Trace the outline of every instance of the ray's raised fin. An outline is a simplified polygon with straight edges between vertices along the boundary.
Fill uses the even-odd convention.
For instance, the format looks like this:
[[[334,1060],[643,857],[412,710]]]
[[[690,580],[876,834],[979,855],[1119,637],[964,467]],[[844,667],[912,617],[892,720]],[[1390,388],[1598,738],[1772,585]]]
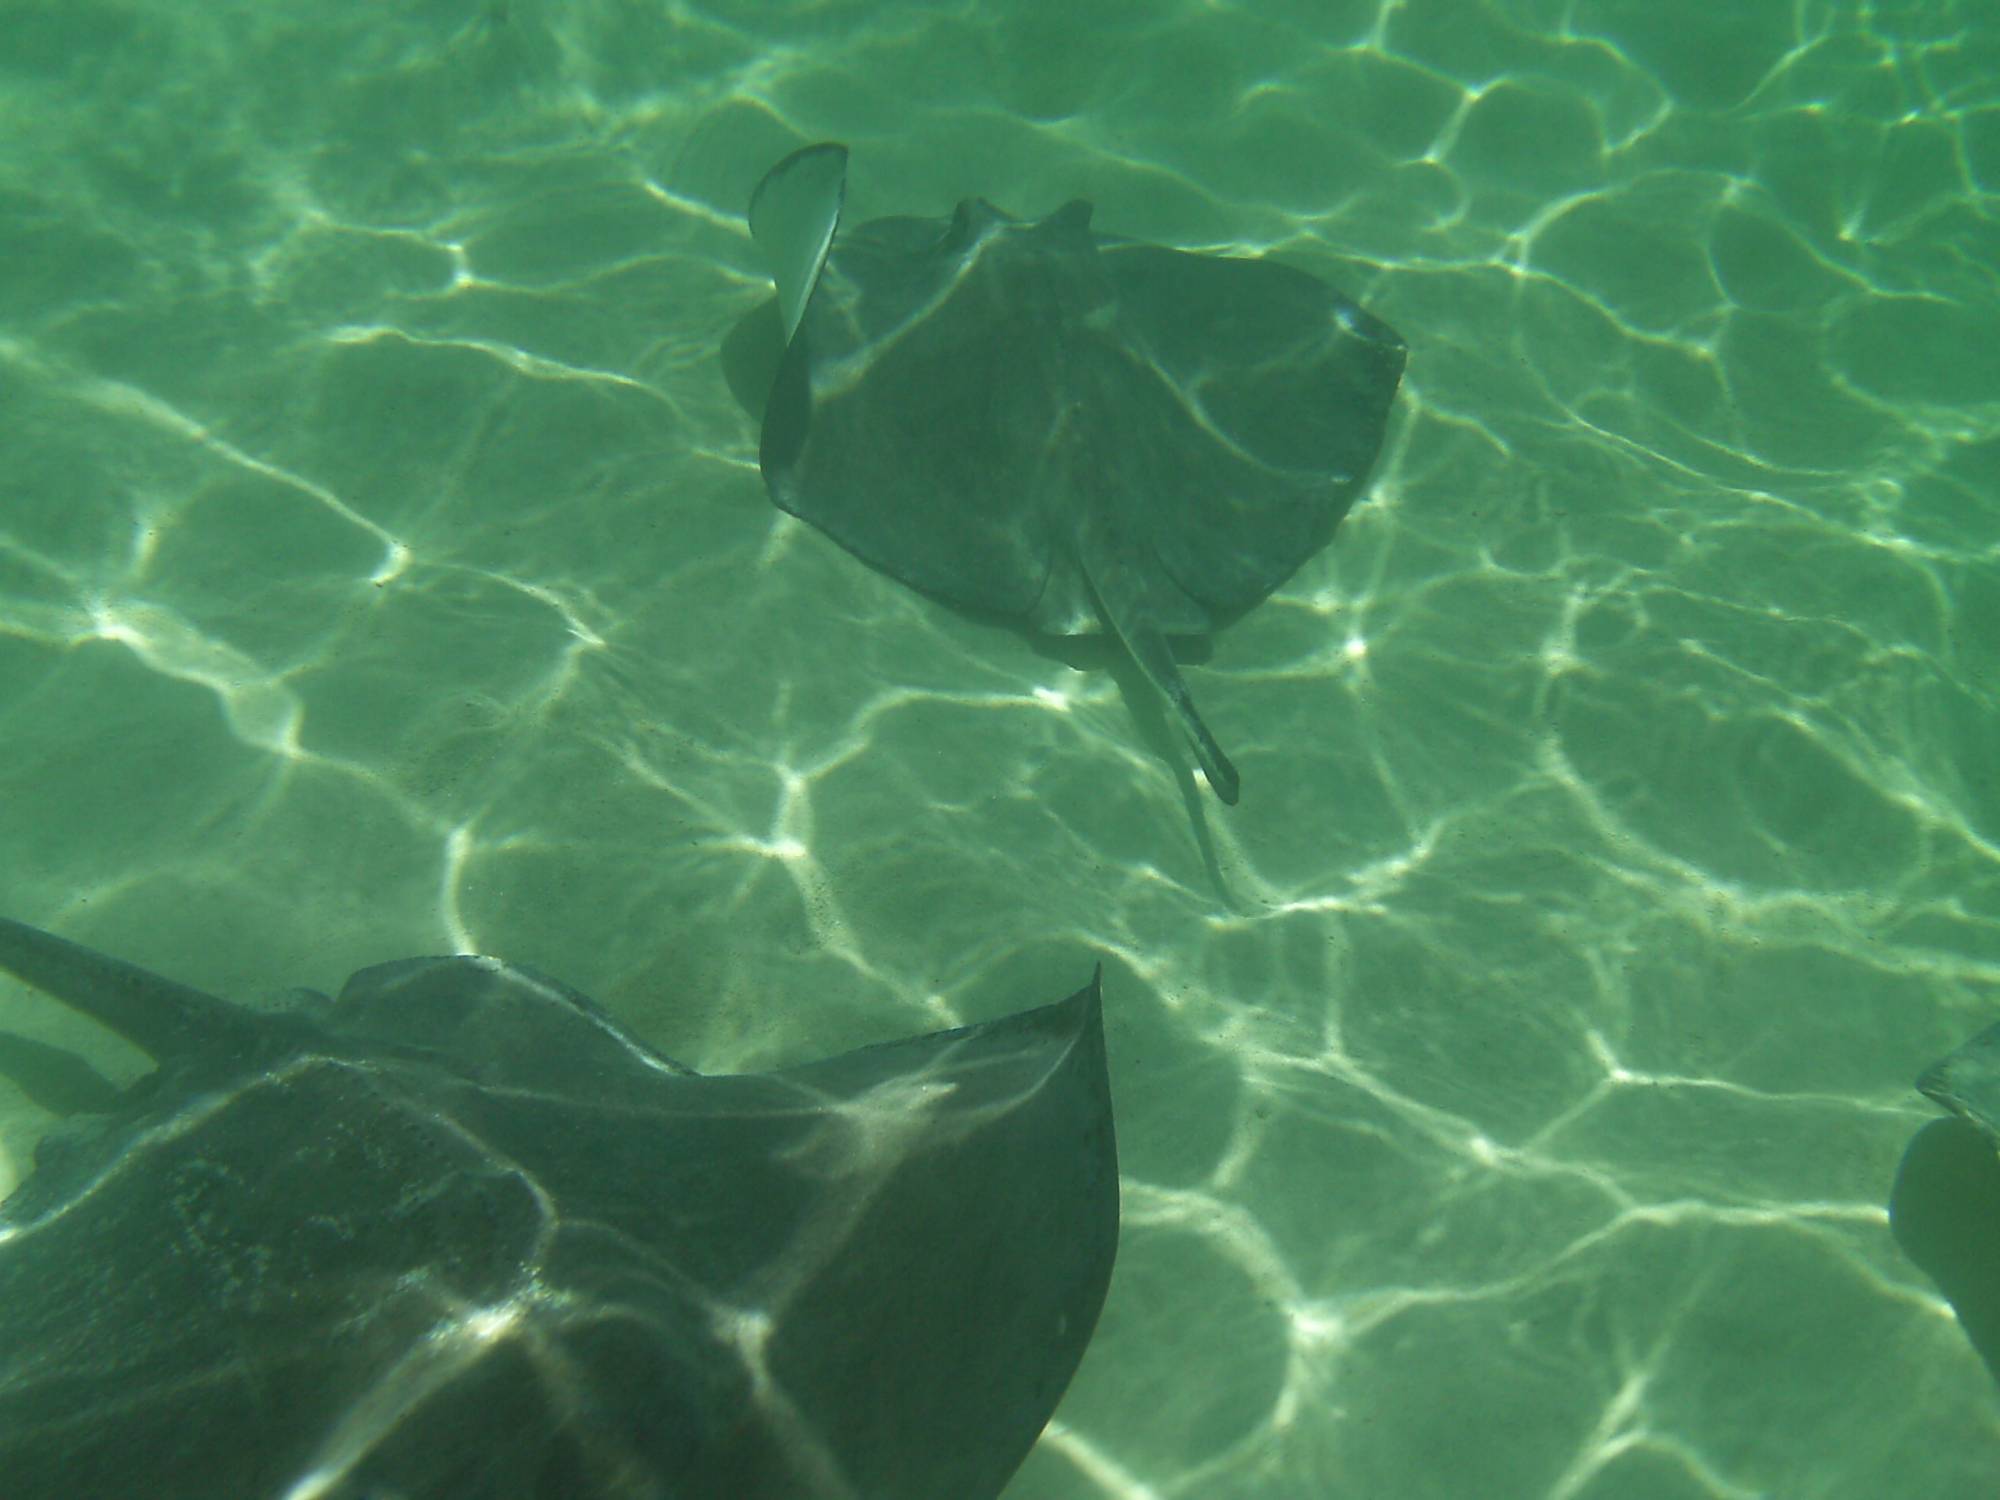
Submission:
[[[752,196],[747,215],[751,236],[771,266],[787,342],[795,335],[829,254],[843,208],[848,149],[840,143],[820,143],[796,150],[766,172]]]

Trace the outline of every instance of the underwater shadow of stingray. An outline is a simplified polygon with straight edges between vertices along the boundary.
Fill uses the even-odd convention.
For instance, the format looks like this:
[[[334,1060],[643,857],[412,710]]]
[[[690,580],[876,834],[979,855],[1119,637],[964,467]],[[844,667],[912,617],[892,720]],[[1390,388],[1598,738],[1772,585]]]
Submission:
[[[159,1064],[95,1121],[65,1125],[44,1140],[34,1172],[0,1207],[0,1477],[7,1500],[131,1494],[158,1500],[358,1500],[392,1494],[506,1500],[924,1500],[996,1497],[1045,1424],[1091,1337],[1116,1250],[1117,1180],[1097,981],[1058,1004],[765,1075],[704,1077],[650,1051],[574,990],[487,958],[412,959],[361,970],[333,1002],[305,991],[284,1011],[246,1010],[19,923],[0,919],[0,967],[141,1045]]]
[[[724,370],[751,410],[761,409],[760,467],[771,498],[889,576],[950,606],[1052,636],[1111,632],[1172,708],[1208,783],[1224,803],[1237,802],[1241,779],[1195,709],[1169,639],[1206,637],[1263,601],[1328,541],[1360,493],[1379,451],[1407,353],[1395,331],[1316,278],[1276,262],[1190,253],[1097,234],[1082,200],[1031,223],[969,198],[949,220],[889,218],[839,233],[848,151],[829,142],[800,149],[771,168],[751,198],[749,227],[775,274],[777,323],[761,308],[724,344]],[[757,351],[776,331],[785,343],[764,387]]]

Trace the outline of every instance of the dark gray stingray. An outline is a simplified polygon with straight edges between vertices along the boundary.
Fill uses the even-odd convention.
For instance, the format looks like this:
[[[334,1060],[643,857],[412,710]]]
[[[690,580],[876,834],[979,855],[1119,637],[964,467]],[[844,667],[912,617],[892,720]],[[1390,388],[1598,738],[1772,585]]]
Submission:
[[[23,925],[0,920],[0,966],[121,1033],[159,1061],[107,1114],[46,1137],[33,1174],[0,1208],[0,1493],[12,1500],[144,1495],[150,1500],[629,1500],[991,1500],[1044,1426],[1090,1338],[1111,1269],[1117,1229],[1116,1167],[1096,982],[1059,1004],[767,1075],[702,1077],[650,1051],[567,987],[485,958],[413,959],[362,970],[334,1001],[309,994],[279,1013],[240,1008]]]
[[[1931,1121],[1912,1140],[1900,1161],[1890,1203],[1891,1228],[1904,1253],[1931,1277],[1952,1305],[1962,1328],[1994,1378],[2000,1381],[2000,1151],[2000,1024],[1987,1029],[1923,1073],[1916,1085],[1923,1094],[1952,1112],[1952,1118]]]
[[[770,169],[750,201],[749,227],[773,268],[787,343],[764,413],[759,462],[772,499],[893,578],[950,604],[1063,636],[1110,628],[1173,706],[1209,783],[1225,803],[1237,801],[1239,777],[1195,710],[1167,638],[1207,635],[1265,599],[1329,539],[1375,462],[1406,356],[1395,332],[1315,277],[1274,262],[1180,252],[1094,233],[1089,203],[1074,201],[1039,222],[1017,221],[981,199],[965,200],[949,220],[889,218],[840,234],[847,151],[830,142],[797,151]]]

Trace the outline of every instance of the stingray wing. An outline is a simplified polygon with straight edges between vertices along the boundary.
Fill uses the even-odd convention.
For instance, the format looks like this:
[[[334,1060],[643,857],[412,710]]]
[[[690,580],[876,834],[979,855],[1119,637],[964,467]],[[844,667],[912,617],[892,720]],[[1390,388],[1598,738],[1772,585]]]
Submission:
[[[1057,310],[1048,306],[1047,279],[1069,293],[1090,265],[1088,234],[1060,240],[970,201],[949,221],[895,219],[876,222],[840,238],[781,362],[766,412],[759,462],[773,500],[904,584],[957,606],[1013,617],[1034,616],[1058,561],[1061,534],[1051,522],[1052,498],[1063,482],[1061,452],[1051,445],[1070,406]]]
[[[1103,1049],[1098,981],[1063,1002],[986,1024],[872,1048],[777,1076],[779,1081],[835,1106],[805,1159],[823,1165],[843,1162],[850,1187],[822,1204],[784,1272],[799,1279],[768,1346],[770,1378],[794,1405],[801,1431],[830,1436],[857,1495],[914,1499],[997,1496],[1053,1412],[1091,1337],[1111,1272],[1119,1223],[1116,1155]],[[865,1399],[851,1388],[851,1351],[874,1346],[894,1353],[873,1363]],[[825,1254],[807,1250],[819,1235]]]
[[[363,971],[329,1013],[270,1019],[17,924],[0,922],[0,962],[87,1013],[185,1045],[203,1015],[219,1019],[219,1055],[175,1052],[97,1127],[47,1141],[35,1173],[0,1211],[0,1468],[9,1500],[65,1500],[80,1494],[345,1500],[396,1492],[485,1500],[544,1493],[589,1500],[684,1494],[759,1500],[989,1498],[997,1493],[1055,1405],[1093,1325],[1115,1243],[1116,1179],[1096,985],[1045,1010],[770,1076],[702,1078],[648,1052],[574,991],[488,959],[424,959]],[[175,1024],[149,1026],[154,1001]]]
[[[1363,488],[1380,448],[1407,353],[1392,330],[1327,284],[1294,268],[1270,261],[1196,254],[1125,241],[1104,241],[1098,257],[1117,300],[1119,353],[1155,377],[1151,382],[1121,374],[1118,385],[1147,395],[1148,421],[1118,424],[1150,435],[1147,446],[1159,456],[1140,481],[1115,487],[1105,498],[1120,507],[1129,548],[1150,560],[1149,594],[1157,611],[1172,616],[1176,593],[1193,603],[1210,629],[1262,601],[1326,543]]]

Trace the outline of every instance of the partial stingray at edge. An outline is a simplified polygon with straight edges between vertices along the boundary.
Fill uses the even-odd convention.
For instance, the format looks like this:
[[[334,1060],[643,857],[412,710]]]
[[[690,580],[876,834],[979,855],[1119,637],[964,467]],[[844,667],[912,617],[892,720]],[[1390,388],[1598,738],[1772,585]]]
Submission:
[[[964,200],[950,219],[887,218],[842,231],[847,148],[825,142],[796,151],[770,169],[750,200],[750,232],[772,267],[787,342],[764,410],[759,464],[771,498],[889,576],[945,603],[1056,635],[1112,631],[1171,705],[1208,783],[1226,804],[1238,800],[1239,775],[1195,708],[1168,639],[1208,635],[1264,600],[1325,544],[1361,492],[1381,446],[1407,352],[1394,330],[1315,277],[1273,261],[1182,252],[1097,233],[1088,203],[1075,200],[1040,221],[1017,220],[981,199]]]
[[[1986,1029],[1925,1070],[1915,1083],[1918,1091],[1950,1113],[1927,1123],[1912,1137],[1898,1165],[1889,1205],[1892,1234],[1907,1257],[1932,1279],[1954,1310],[1959,1326],[1995,1381],[2000,1383],[2000,1024]]]
[[[1060,1399],[1092,1333],[1116,1253],[1118,1189],[1097,980],[1058,1004],[765,1075],[701,1076],[651,1051],[575,990],[489,958],[417,958],[361,970],[334,1001],[304,991],[283,1011],[243,1008],[16,922],[0,920],[0,968],[146,1048],[159,1064],[103,1114],[69,1121],[44,1139],[33,1174],[0,1206],[0,1481],[8,1500],[139,1494],[158,1500],[360,1500],[392,1494],[472,1500],[994,1500]]]

